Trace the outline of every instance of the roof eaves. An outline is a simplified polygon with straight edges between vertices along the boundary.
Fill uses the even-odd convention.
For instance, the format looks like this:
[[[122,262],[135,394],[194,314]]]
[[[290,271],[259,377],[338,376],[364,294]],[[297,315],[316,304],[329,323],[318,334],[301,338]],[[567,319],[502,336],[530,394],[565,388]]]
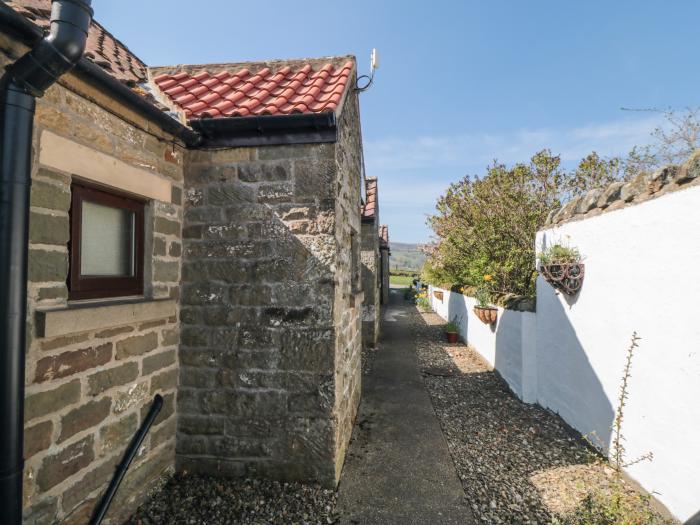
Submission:
[[[331,143],[337,141],[337,120],[334,111],[315,114],[268,115],[244,117],[226,117],[194,119],[189,122],[192,128],[203,136],[202,147],[244,147],[293,144]]]

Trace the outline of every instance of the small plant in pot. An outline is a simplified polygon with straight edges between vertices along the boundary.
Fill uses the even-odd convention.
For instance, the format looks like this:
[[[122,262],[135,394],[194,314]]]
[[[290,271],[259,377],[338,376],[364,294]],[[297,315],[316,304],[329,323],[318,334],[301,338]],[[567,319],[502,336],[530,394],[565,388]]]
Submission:
[[[490,274],[484,275],[484,283],[476,289],[475,296],[477,304],[473,309],[476,316],[484,323],[489,325],[496,323],[498,315],[498,310],[491,303],[491,295],[490,284],[494,278]]]
[[[575,295],[581,288],[585,272],[585,266],[582,261],[583,257],[577,248],[568,246],[558,243],[550,246],[538,255],[540,262],[540,272],[544,279],[552,285],[558,292],[560,291],[568,295]]]
[[[456,319],[449,322],[445,325],[445,332],[448,343],[457,343],[459,339],[459,329],[458,320]]]

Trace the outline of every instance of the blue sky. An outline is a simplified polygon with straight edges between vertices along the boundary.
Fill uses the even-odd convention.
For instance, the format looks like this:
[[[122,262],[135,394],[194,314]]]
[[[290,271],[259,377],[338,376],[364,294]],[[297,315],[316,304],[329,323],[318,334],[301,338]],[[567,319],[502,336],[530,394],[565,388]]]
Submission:
[[[624,154],[632,145],[645,143],[660,117],[652,113],[620,111],[620,107],[643,108],[681,108],[700,105],[700,69],[698,63],[700,2],[685,1],[496,1],[308,1],[168,0],[93,0],[96,18],[150,65],[201,63],[356,54],[361,72],[367,72],[371,47],[379,50],[381,62],[373,88],[360,96],[367,174],[379,177],[380,213],[394,241],[425,242],[430,237],[424,218],[434,210],[435,200],[449,183],[467,174],[481,174],[493,158],[509,163],[526,160],[537,150],[548,146],[570,166],[593,149],[604,155]]]

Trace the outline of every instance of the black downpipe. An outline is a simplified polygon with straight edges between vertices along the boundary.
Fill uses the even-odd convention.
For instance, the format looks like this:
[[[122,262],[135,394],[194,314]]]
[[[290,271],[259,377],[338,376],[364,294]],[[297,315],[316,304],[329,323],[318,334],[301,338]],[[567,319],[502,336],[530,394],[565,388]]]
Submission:
[[[72,68],[82,56],[92,16],[91,0],[53,0],[50,31],[34,48],[11,65],[0,82],[0,269],[0,506],[5,524],[21,525],[23,500],[22,495],[23,465],[25,345],[29,206],[33,123],[36,97],[40,96],[63,74]]]
[[[164,401],[162,395],[158,394],[154,398],[153,402],[141,426],[132,439],[105,493],[101,499],[99,505],[95,508],[89,525],[100,525],[109,508],[112,501],[132,461],[139,449],[150,428],[161,410]]]

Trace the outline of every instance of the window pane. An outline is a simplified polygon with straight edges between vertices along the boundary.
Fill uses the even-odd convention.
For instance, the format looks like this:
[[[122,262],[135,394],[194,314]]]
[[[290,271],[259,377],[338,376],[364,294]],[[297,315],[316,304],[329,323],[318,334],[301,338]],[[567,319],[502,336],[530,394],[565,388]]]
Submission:
[[[81,274],[95,276],[132,276],[134,269],[134,213],[130,211],[85,201],[82,202],[81,243]]]

